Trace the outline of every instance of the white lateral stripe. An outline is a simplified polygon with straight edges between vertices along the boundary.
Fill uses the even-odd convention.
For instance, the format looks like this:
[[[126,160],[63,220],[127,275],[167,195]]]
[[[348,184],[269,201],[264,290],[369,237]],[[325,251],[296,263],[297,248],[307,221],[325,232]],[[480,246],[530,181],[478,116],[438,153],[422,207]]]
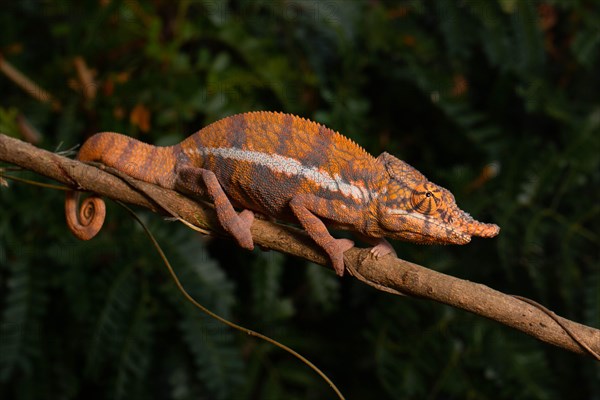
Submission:
[[[390,214],[401,215],[414,214],[406,210],[396,209],[392,209],[388,208],[387,211]]]
[[[322,188],[334,192],[341,192],[344,196],[351,197],[360,201],[367,202],[371,198],[376,197],[376,194],[364,187],[355,185],[344,180],[337,174],[332,177],[327,171],[323,171],[313,167],[309,167],[305,166],[295,159],[275,154],[269,154],[261,152],[246,150],[235,148],[218,148],[205,147],[190,150],[203,156],[208,155],[213,155],[225,158],[248,162],[255,164],[264,166],[278,173],[282,173],[289,177],[294,176],[299,176],[313,182]]]

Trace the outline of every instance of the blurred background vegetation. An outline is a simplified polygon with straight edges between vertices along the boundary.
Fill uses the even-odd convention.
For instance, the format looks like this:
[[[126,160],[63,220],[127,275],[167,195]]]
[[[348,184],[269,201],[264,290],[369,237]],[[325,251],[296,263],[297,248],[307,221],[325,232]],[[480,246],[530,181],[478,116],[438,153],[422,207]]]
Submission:
[[[175,2],[131,0],[45,1],[21,0],[0,5],[0,131],[55,151],[71,148],[99,130],[118,131],[155,144],[172,144],[220,117],[253,110],[281,110],[314,119],[354,139],[372,153],[391,152],[453,192],[461,206],[482,221],[498,223],[502,228],[499,238],[453,247],[394,244],[402,258],[509,293],[532,297],[563,316],[600,328],[600,77],[600,13],[598,1],[572,0],[524,1],[192,0]],[[121,208],[109,203],[108,220],[100,235],[88,243],[75,240],[64,223],[63,193],[16,183],[0,190],[0,397],[6,399],[333,399],[333,392],[307,367],[279,349],[233,331],[205,317],[183,300],[142,231]],[[139,211],[163,246],[189,292],[211,309],[246,326],[265,333],[301,352],[328,373],[349,399],[551,399],[575,398],[600,399],[600,367],[588,358],[567,353],[480,317],[427,301],[389,296],[348,278],[339,280],[332,271],[275,253],[246,252],[227,240],[211,240],[145,211]],[[13,71],[23,73],[40,87],[19,88]]]

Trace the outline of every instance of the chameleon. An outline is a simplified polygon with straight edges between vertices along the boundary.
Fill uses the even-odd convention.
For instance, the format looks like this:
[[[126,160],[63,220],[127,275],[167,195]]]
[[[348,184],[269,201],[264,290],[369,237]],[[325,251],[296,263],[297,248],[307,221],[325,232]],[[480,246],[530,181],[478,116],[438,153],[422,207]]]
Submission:
[[[251,250],[254,246],[250,228],[256,213],[274,219],[299,224],[327,255],[336,273],[342,277],[345,267],[342,253],[354,246],[353,240],[333,237],[327,228],[351,230],[372,246],[370,253],[377,258],[396,252],[386,238],[408,241],[423,244],[467,244],[473,236],[493,238],[501,230],[497,225],[478,222],[458,207],[451,192],[431,182],[412,166],[385,151],[376,158],[350,139],[320,124],[294,115],[276,112],[256,111],[229,116],[207,126],[173,146],[153,146],[121,134],[110,132],[97,133],[84,142],[75,158],[85,162],[99,162],[140,180],[213,202],[219,224],[243,248]],[[65,206],[67,225],[76,237],[85,240],[93,238],[102,227],[105,214],[104,204],[99,197],[86,199],[100,202],[101,207],[87,219],[78,210],[76,191],[68,191]]]

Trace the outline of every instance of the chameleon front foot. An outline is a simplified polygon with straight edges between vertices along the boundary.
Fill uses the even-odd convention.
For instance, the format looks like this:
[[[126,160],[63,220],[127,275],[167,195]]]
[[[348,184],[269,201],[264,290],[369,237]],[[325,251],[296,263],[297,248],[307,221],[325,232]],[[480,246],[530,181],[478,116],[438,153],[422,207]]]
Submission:
[[[381,238],[374,243],[374,246],[370,249],[370,253],[376,260],[388,254],[391,254],[396,257],[397,255],[395,250],[389,242],[385,238]]]

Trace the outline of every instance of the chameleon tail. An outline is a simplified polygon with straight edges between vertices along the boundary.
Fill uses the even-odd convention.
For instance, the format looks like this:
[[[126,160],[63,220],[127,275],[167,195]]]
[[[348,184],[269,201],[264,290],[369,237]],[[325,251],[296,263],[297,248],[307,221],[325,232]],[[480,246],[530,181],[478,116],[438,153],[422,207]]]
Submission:
[[[103,132],[90,137],[82,146],[76,158],[81,161],[96,161],[121,171],[132,177],[168,188],[173,188],[175,178],[173,173],[176,159],[174,154],[173,147],[156,147],[117,133]],[[105,203],[99,196],[93,195],[83,200],[78,212],[78,193],[71,191],[66,193],[65,204],[66,221],[69,228],[76,237],[82,240],[88,240],[92,238],[101,230],[106,214]]]
[[[78,213],[77,206],[79,197],[79,193],[74,191],[67,191],[65,199],[65,212],[67,224],[69,228],[76,237],[81,240],[90,240],[99,232],[102,227],[105,218],[106,212],[105,202],[100,197],[93,195],[83,200]]]

